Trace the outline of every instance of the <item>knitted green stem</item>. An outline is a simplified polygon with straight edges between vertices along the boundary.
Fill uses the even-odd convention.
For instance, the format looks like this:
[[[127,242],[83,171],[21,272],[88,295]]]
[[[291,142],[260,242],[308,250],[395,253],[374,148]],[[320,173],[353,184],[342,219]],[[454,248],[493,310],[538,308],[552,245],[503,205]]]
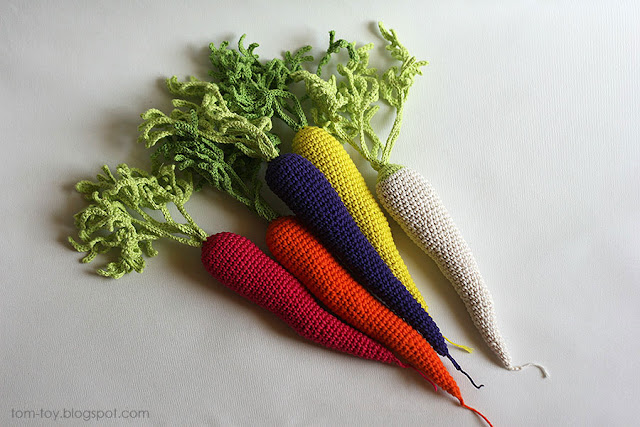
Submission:
[[[409,89],[413,85],[416,75],[422,75],[421,67],[428,65],[428,61],[418,61],[415,57],[410,55],[407,49],[400,43],[394,30],[387,31],[380,21],[379,28],[382,35],[391,44],[385,47],[390,53],[393,58],[401,62],[400,68],[396,67],[391,67],[384,73],[380,86],[380,96],[390,104],[397,111],[393,126],[380,159],[380,164],[383,165],[387,164],[393,146],[398,137],[401,126],[404,105],[409,93]]]
[[[335,40],[335,31],[329,31],[330,38],[329,42],[329,46],[325,54],[321,59],[318,64],[317,68],[316,75],[321,76],[323,66],[329,63],[331,55],[339,52],[343,49],[347,49],[349,58],[357,60],[358,56],[358,53],[355,48],[355,43],[350,43],[343,39]]]
[[[367,159],[376,170],[380,170],[387,164],[393,146],[398,137],[402,121],[404,104],[416,75],[421,74],[420,68],[428,63],[424,61],[417,61],[398,40],[394,30],[388,31],[379,22],[379,29],[384,39],[391,43],[385,48],[390,51],[392,57],[402,63],[400,68],[392,66],[379,77],[377,70],[368,66],[371,44],[363,46],[356,50],[353,45],[335,42],[331,32],[330,45],[326,55],[337,52],[341,47],[347,47],[350,59],[346,66],[338,63],[337,72],[342,78],[339,84],[334,74],[326,81],[304,69],[291,74],[294,81],[304,81],[308,95],[314,104],[312,115],[316,124],[325,128],[343,143],[349,143]],[[380,97],[396,110],[396,116],[391,130],[385,143],[378,137],[371,124],[371,120],[380,107],[376,104]]]
[[[143,272],[145,265],[143,254],[150,257],[157,255],[157,251],[152,247],[152,242],[161,238],[168,238],[190,246],[199,247],[207,237],[206,233],[197,225],[186,211],[184,205],[192,194],[193,186],[190,180],[176,179],[173,166],[163,166],[153,175],[140,169],[130,168],[124,163],[116,168],[119,178],[114,177],[108,166],[102,167],[104,175],[98,174],[97,182],[81,181],[75,187],[91,204],[74,216],[80,243],[69,237],[69,241],[78,252],[88,252],[81,262],[89,263],[99,254],[105,253],[114,248],[120,248],[119,260],[107,264],[106,268],[97,270],[99,274],[107,277],[118,278],[132,271]],[[187,223],[179,223],[174,220],[166,205],[172,202]],[[155,219],[143,209],[157,210],[164,216],[164,222]]]

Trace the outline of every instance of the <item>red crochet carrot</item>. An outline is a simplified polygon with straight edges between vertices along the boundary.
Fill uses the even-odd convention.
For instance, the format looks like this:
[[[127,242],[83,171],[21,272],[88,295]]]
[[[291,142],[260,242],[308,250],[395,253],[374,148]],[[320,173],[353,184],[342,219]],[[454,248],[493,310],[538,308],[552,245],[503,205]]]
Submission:
[[[479,412],[465,404],[457,385],[442,363],[437,354],[425,339],[414,329],[384,306],[355,281],[351,276],[315,237],[295,217],[283,217],[271,222],[267,232],[267,243],[270,250],[279,262],[296,277],[324,304],[335,313],[353,326],[375,339],[406,360],[414,367],[428,376],[440,387],[459,400],[460,404],[481,416],[487,423],[491,424],[487,418]]]
[[[191,218],[184,207],[193,190],[191,179],[176,179],[173,166],[161,166],[155,175],[120,164],[117,169],[119,177],[114,176],[107,166],[103,167],[104,175],[98,175],[98,182],[82,181],[75,187],[92,203],[75,216],[80,242],[69,239],[76,250],[87,253],[82,262],[90,262],[99,254],[118,248],[122,251],[117,261],[109,263],[105,269],[97,270],[101,275],[117,278],[134,270],[141,273],[146,265],[142,255],[153,256],[158,253],[152,246],[153,241],[162,238],[169,238],[194,247],[202,247],[202,261],[207,270],[226,286],[277,315],[302,336],[326,347],[365,358],[406,367],[391,352],[320,307],[311,295],[297,280],[245,238],[229,233],[221,233],[209,237]],[[167,206],[171,202],[185,219],[186,223],[175,222]],[[148,214],[149,210],[159,211],[164,217],[163,222]]]

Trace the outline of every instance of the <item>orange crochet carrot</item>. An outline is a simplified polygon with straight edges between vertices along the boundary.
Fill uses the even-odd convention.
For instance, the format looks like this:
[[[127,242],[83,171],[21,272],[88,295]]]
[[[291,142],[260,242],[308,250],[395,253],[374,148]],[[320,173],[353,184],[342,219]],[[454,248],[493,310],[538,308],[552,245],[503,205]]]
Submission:
[[[282,217],[270,222],[266,238],[269,249],[278,261],[310,290],[316,297],[340,318],[376,340],[408,362],[417,370],[425,374],[444,390],[459,400],[460,404],[481,416],[487,423],[491,424],[487,418],[479,412],[465,404],[458,386],[446,369],[437,354],[428,342],[414,329],[372,296],[359,284],[350,275],[315,237],[295,217]]]

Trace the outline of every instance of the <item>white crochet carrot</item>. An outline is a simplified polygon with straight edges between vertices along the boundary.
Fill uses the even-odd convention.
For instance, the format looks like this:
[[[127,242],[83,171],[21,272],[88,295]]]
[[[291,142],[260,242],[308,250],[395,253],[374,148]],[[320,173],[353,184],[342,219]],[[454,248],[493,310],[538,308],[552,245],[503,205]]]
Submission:
[[[394,30],[388,31],[380,24],[381,35],[391,43],[387,48],[393,57],[402,63],[402,67],[392,67],[381,77],[364,62],[353,56],[349,66],[337,68],[344,80],[338,84],[335,75],[326,81],[302,71],[295,74],[295,78],[305,81],[308,93],[314,104],[313,114],[317,124],[323,124],[342,143],[349,143],[365,158],[378,173],[377,194],[383,206],[418,246],[433,258],[463,300],[475,325],[490,348],[498,357],[504,367],[510,370],[520,370],[523,366],[533,365],[540,368],[544,376],[548,375],[543,366],[531,364],[517,366],[513,365],[504,340],[498,329],[493,301],[480,273],[473,255],[439,198],[427,180],[414,170],[402,166],[389,163],[389,156],[399,133],[404,105],[412,82],[416,75],[421,74],[420,67],[427,64],[423,61],[417,61],[398,40]],[[378,100],[378,95],[396,110],[396,118],[387,141],[383,143],[373,130],[370,120],[380,107],[372,103]]]
[[[469,247],[430,183],[418,172],[405,166],[386,176],[381,175],[376,188],[378,197],[386,210],[402,227],[412,240],[436,262],[442,272],[452,284],[464,302],[475,325],[485,341],[497,356],[504,367],[510,370],[520,370],[523,366],[533,365],[540,368],[544,377],[549,375],[543,366],[530,363],[514,367],[504,339],[499,331],[492,297],[482,277]]]

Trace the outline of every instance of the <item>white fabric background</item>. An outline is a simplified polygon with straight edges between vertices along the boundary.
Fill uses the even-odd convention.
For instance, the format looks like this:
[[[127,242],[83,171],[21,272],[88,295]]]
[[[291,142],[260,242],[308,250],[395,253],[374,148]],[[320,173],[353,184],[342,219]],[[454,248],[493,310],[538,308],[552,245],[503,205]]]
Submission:
[[[472,356],[453,349],[454,358],[487,388],[477,391],[460,375],[455,375],[468,403],[484,412],[498,426],[633,425],[640,381],[636,360],[640,352],[639,327],[640,231],[639,64],[639,7],[617,2],[470,2],[363,2],[327,1],[306,4],[274,0],[261,2],[235,1],[168,2],[3,2],[0,6],[0,134],[2,138],[2,219],[0,325],[0,425],[50,425],[48,421],[12,419],[11,409],[144,409],[151,414],[145,425],[289,426],[483,425],[479,419],[442,392],[436,394],[417,374],[324,350],[301,340],[272,316],[232,294],[208,276],[199,262],[199,250],[167,242],[156,244],[161,255],[147,261],[147,271],[112,281],[93,274],[104,258],[86,266],[65,241],[74,231],[71,215],[86,205],[72,187],[77,180],[93,178],[103,163],[148,166],[148,152],[135,142],[140,113],[151,107],[170,108],[163,81],[169,75],[206,77],[208,42],[235,41],[243,32],[262,45],[257,52],[265,59],[307,43],[324,49],[328,30],[335,29],[342,38],[378,44],[372,61],[385,64],[375,21],[382,19],[414,54],[431,62],[414,86],[393,160],[420,170],[432,182],[471,246],[495,299],[500,323],[516,364],[535,360],[546,365],[553,377],[544,381],[536,369],[513,373],[500,368],[480,340],[455,293],[432,263],[394,226],[397,243],[438,324],[447,336],[478,349]],[[194,218],[207,232],[232,231],[246,235],[263,248],[266,225],[237,203],[208,190],[194,196],[188,207]],[[364,162],[358,161],[372,186],[376,178]],[[123,420],[106,420],[107,425],[134,425]]]

